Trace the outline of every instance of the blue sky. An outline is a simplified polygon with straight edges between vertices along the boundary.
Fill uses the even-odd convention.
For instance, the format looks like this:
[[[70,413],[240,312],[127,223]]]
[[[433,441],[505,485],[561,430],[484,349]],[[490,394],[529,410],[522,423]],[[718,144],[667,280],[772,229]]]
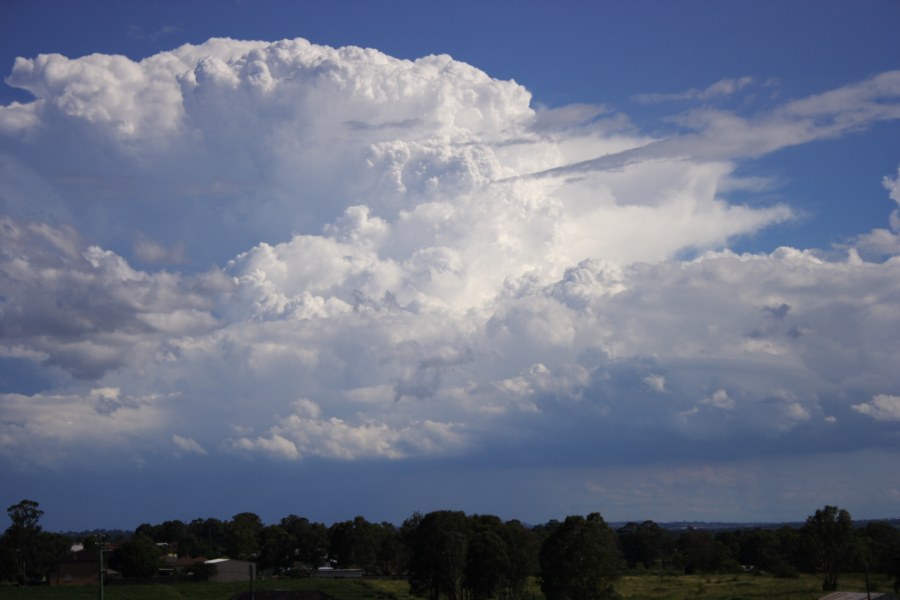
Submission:
[[[7,506],[25,497],[40,501],[48,528],[133,527],[143,522],[256,512],[269,522],[294,512],[326,523],[356,516],[399,522],[414,511],[450,508],[536,522],[599,510],[608,519],[799,520],[826,503],[847,507],[856,518],[898,516],[900,388],[896,358],[900,337],[900,40],[897,2],[570,2],[417,3],[413,2],[1,2],[0,7],[0,199],[0,463]]]

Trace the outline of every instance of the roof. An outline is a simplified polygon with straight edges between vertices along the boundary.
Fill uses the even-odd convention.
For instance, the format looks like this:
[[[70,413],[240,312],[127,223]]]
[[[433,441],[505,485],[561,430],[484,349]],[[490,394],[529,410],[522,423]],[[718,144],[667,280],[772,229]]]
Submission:
[[[239,559],[225,558],[215,558],[217,559],[204,560],[204,564],[219,564],[227,562],[241,563],[246,564],[256,564],[251,561]]]

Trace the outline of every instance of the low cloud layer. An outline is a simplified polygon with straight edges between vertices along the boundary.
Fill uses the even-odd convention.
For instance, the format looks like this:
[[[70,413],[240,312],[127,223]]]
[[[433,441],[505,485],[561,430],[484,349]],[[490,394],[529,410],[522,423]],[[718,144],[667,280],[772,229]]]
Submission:
[[[747,187],[735,173],[741,160],[795,145],[847,135],[900,117],[900,72],[891,72],[747,116],[705,106],[680,115],[681,134],[655,138],[605,107],[533,108],[527,89],[441,55],[408,61],[357,48],[332,49],[297,40],[270,43],[215,39],[135,61],[117,55],[18,59],[7,82],[34,94],[34,101],[0,107],[0,360],[10,382],[0,399],[1,459],[22,469],[41,469],[98,457],[118,466],[156,460],[368,461],[467,461],[504,466],[651,467],[712,456],[743,461],[762,454],[802,457],[811,452],[896,452],[900,374],[895,366],[900,316],[900,266],[897,211],[885,217],[889,228],[863,233],[842,248],[779,248],[760,254],[736,254],[732,242],[796,217],[789,204],[736,204],[728,191]],[[701,101],[743,93],[755,80],[740,77],[674,95],[647,95],[642,102]],[[886,195],[900,203],[896,178],[885,173]]]

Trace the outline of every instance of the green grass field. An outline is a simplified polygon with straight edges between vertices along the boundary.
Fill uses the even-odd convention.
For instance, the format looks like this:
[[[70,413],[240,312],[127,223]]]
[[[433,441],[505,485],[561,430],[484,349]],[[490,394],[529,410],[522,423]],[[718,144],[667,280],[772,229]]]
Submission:
[[[624,600],[815,600],[823,595],[820,578],[806,575],[796,579],[783,579],[754,575],[701,575],[679,576],[642,574],[624,576],[616,586]],[[415,600],[409,593],[407,582],[400,580],[354,580],[296,579],[257,581],[256,590],[287,589],[318,589],[340,600]],[[228,600],[238,593],[250,589],[248,584],[184,583],[169,585],[106,586],[104,600]],[[40,586],[30,588],[0,587],[0,597],[4,600],[96,600],[97,586],[61,587]],[[862,575],[843,575],[840,580],[840,590],[865,591],[865,583]],[[882,577],[872,576],[870,583],[874,591],[891,591],[891,581]],[[544,600],[536,581],[529,591],[532,600]]]
[[[794,579],[786,579],[755,575],[714,575],[664,576],[641,575],[623,577],[618,583],[617,588],[625,600],[685,600],[689,599],[722,600],[815,600],[826,594],[821,591],[821,579],[816,576],[804,576]],[[840,579],[841,590],[854,591],[865,591],[865,585],[863,577],[846,575]],[[890,582],[886,580],[881,589],[890,590]]]

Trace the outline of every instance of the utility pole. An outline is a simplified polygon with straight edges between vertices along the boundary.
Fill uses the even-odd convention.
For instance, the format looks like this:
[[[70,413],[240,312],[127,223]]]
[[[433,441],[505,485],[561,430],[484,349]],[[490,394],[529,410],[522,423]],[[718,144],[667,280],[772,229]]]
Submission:
[[[99,582],[98,595],[99,600],[104,600],[104,575],[103,558],[104,544],[105,542],[102,536],[99,536],[98,544],[99,554],[99,571],[98,578]]]
[[[868,561],[867,559],[864,563],[865,575],[866,590],[867,600],[871,600],[871,595],[869,578]]]
[[[248,565],[248,570],[250,581],[250,596],[251,600],[255,600],[255,563],[251,562]]]

